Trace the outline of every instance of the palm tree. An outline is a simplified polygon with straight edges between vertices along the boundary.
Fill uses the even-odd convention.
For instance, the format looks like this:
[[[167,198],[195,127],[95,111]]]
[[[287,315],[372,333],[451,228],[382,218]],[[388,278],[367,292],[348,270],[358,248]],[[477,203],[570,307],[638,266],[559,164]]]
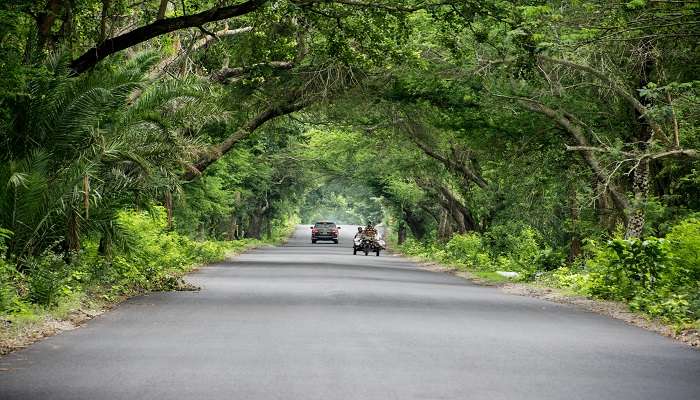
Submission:
[[[210,100],[206,86],[194,80],[170,81],[154,81],[149,79],[149,69],[159,61],[154,53],[142,53],[127,61],[80,77],[70,76],[65,57],[58,55],[47,62],[48,76],[29,83],[29,99],[17,106],[15,121],[5,127],[3,134],[14,143],[13,153],[3,154],[0,163],[0,226],[14,232],[8,243],[7,253],[21,264],[21,259],[52,249],[68,253],[80,250],[81,239],[87,234],[100,234],[102,251],[108,253],[113,242],[120,236],[116,216],[119,210],[139,205],[147,206],[180,191],[180,177],[188,162],[194,159],[203,147],[198,138],[205,127],[226,115]]]

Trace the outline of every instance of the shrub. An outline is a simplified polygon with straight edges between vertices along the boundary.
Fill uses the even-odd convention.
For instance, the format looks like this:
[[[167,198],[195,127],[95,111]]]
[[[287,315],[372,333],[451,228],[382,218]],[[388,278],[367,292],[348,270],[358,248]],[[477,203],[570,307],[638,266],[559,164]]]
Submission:
[[[649,237],[644,240],[636,239],[625,240],[618,238],[608,241],[604,246],[593,241],[587,245],[587,251],[593,255],[586,263],[589,272],[585,289],[588,294],[598,297],[610,299],[628,301],[632,309],[639,310],[677,324],[684,324],[700,318],[700,219],[690,218],[673,227],[664,239]]]
[[[109,268],[101,269],[108,271],[105,280],[112,287],[111,294],[124,294],[142,290],[169,290],[177,286],[179,275],[189,270],[192,266],[221,260],[229,249],[243,247],[246,243],[232,242],[196,241],[175,231],[167,231],[165,210],[161,207],[156,207],[150,212],[123,211],[119,215],[119,222],[125,232],[137,246],[114,257]]]
[[[13,269],[5,260],[4,255],[6,251],[5,240],[9,239],[11,232],[0,227],[0,312],[4,312],[9,309],[16,295],[16,291],[12,285],[11,287]]]
[[[674,226],[666,236],[665,248],[668,252],[669,256],[672,261],[671,267],[668,271],[668,276],[664,278],[673,280],[677,286],[694,285],[700,284],[700,218],[691,217]]]
[[[631,300],[638,293],[645,290],[651,290],[667,265],[667,254],[664,250],[663,245],[664,240],[651,237],[645,240],[635,239],[622,239],[618,238],[608,241],[605,246],[598,246],[592,242],[591,248],[595,255],[588,263],[591,273],[592,285],[590,289],[592,295],[618,300]]]
[[[71,293],[71,289],[68,285],[71,275],[70,268],[62,258],[56,254],[51,252],[46,252],[41,256],[28,259],[26,264],[28,268],[27,280],[29,301],[35,304],[48,307],[56,306],[60,298]]]
[[[449,253],[451,259],[455,262],[462,263],[473,268],[483,270],[492,270],[494,265],[488,252],[484,247],[481,236],[476,233],[456,234],[446,245],[446,249]]]

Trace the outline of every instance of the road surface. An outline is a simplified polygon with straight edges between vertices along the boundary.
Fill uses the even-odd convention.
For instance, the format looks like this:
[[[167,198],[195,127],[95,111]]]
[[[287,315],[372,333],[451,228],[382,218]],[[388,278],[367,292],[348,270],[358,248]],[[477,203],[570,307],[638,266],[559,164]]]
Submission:
[[[641,400],[700,399],[700,352],[660,336],[602,316],[535,299],[504,294],[493,288],[480,287],[453,276],[425,271],[397,256],[352,256],[349,237],[355,227],[346,226],[340,244],[310,244],[308,227],[299,227],[293,239],[284,247],[255,250],[229,262],[204,268],[188,278],[203,288],[200,292],[158,293],[135,298],[75,330],[65,332],[0,359],[0,400],[63,399],[72,400],[127,399],[297,399],[301,400],[420,399],[628,399]]]

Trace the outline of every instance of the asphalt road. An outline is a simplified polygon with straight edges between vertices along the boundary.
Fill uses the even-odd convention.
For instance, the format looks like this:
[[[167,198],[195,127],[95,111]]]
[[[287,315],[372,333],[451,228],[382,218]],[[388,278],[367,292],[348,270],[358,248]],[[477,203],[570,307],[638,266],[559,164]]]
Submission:
[[[308,227],[300,227],[288,246],[252,251],[229,263],[216,264],[190,276],[190,280],[204,287],[200,292],[157,293],[136,298],[72,331],[65,332],[0,359],[0,400],[21,399],[131,399],[325,399],[539,399],[655,399],[700,399],[700,353],[660,336],[608,318],[535,299],[503,294],[495,289],[476,286],[452,276],[424,271],[399,256],[352,256],[349,238],[343,237],[340,244],[310,244]],[[355,228],[348,226],[342,232],[349,237]]]

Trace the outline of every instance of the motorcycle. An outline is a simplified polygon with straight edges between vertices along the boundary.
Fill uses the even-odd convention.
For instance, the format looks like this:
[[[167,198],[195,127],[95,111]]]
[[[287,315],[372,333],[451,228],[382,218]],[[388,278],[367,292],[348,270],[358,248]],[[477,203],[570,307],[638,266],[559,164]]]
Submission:
[[[385,245],[384,241],[375,238],[367,237],[362,237],[360,238],[355,238],[353,244],[353,255],[356,255],[358,251],[363,251],[366,257],[370,252],[374,252],[379,257],[381,250],[385,249]]]

